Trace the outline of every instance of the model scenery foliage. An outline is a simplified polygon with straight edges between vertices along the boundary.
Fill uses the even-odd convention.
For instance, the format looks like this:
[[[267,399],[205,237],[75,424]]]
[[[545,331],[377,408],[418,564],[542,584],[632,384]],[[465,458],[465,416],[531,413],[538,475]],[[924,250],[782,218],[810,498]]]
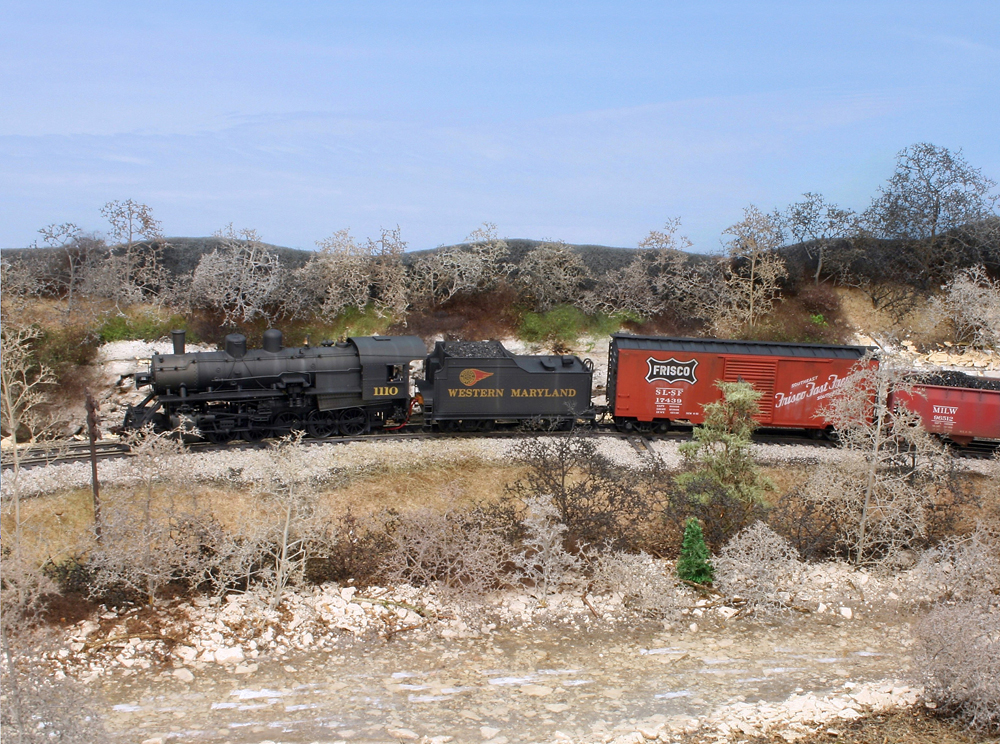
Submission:
[[[539,608],[567,593],[578,601],[614,597],[630,621],[675,622],[695,584],[747,617],[778,618],[790,610],[807,561],[839,559],[873,572],[922,571],[934,588],[925,622],[916,625],[916,649],[927,694],[970,725],[986,731],[999,725],[997,526],[975,501],[996,481],[958,471],[948,450],[924,430],[917,415],[887,396],[909,385],[889,355],[877,366],[859,365],[850,381],[826,399],[824,413],[836,430],[841,454],[790,485],[754,460],[751,442],[761,392],[746,382],[721,382],[721,400],[708,405],[678,470],[651,456],[648,469],[628,469],[603,456],[594,439],[580,434],[526,439],[516,473],[491,499],[441,494],[445,507],[404,506],[337,512],[323,508],[319,495],[351,482],[341,469],[320,465],[322,448],[304,447],[295,421],[264,450],[253,478],[236,465],[212,489],[240,494],[238,514],[206,502],[176,433],[137,431],[120,482],[107,487],[98,520],[54,550],[39,551],[51,529],[29,505],[18,444],[64,436],[68,404],[83,398],[84,369],[103,340],[157,339],[182,326],[192,342],[217,342],[238,329],[255,345],[269,326],[281,323],[291,346],[382,333],[483,339],[515,334],[561,353],[579,336],[628,329],[645,333],[824,343],[847,341],[841,299],[863,297],[889,340],[903,336],[918,310],[937,323],[925,337],[995,352],[1000,334],[1000,225],[995,182],[948,149],[921,142],[899,152],[895,171],[866,209],[854,213],[811,191],[783,210],[749,206],[723,235],[718,255],[694,255],[676,217],[649,233],[634,250],[504,238],[496,225],[485,223],[458,245],[411,253],[398,226],[361,239],[340,228],[307,253],[271,246],[254,229],[228,225],[208,239],[167,239],[151,207],[129,199],[103,205],[104,233],[58,222],[42,228],[36,247],[2,254],[2,431],[14,447],[3,477],[2,583],[3,724],[29,741],[38,734],[94,740],[87,699],[78,687],[41,677],[30,662],[47,641],[36,633],[53,598],[71,595],[108,606],[160,608],[176,595],[254,593],[274,612],[292,592],[322,582],[411,584],[462,606],[477,606],[498,589],[522,590]]]

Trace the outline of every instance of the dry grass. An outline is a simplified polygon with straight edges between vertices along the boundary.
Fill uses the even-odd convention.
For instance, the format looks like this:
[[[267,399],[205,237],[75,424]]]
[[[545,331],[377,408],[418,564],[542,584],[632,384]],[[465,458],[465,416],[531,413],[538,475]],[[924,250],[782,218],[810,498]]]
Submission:
[[[924,301],[900,320],[894,319],[890,313],[873,308],[871,301],[856,289],[838,286],[835,290],[840,297],[842,314],[848,325],[870,337],[877,337],[892,335],[909,338],[917,344],[934,344],[950,338],[947,329],[941,327],[932,313],[929,301]]]
[[[910,710],[898,711],[881,714],[873,714],[853,721],[828,725],[823,731],[796,740],[797,744],[984,744],[1000,742],[999,737],[989,737],[964,730],[959,723],[949,719],[936,717],[930,712],[918,708]],[[742,739],[746,744],[785,744],[786,739],[777,734],[767,736]],[[696,740],[690,739],[687,744],[695,744]]]
[[[424,507],[440,509],[484,500],[491,501],[503,494],[505,486],[519,479],[524,473],[524,467],[490,464],[472,464],[464,463],[460,466],[434,466],[406,471],[355,478],[349,484],[321,495],[319,500],[328,506],[332,513],[350,512],[357,514],[371,513],[386,508],[402,510]]]

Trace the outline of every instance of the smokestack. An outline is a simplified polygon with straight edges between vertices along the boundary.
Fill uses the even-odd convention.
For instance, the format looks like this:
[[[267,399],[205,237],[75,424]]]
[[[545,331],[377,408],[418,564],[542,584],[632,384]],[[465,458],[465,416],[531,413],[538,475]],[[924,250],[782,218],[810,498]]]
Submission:
[[[186,333],[185,330],[172,330],[171,335],[173,343],[173,352],[177,355],[185,354],[185,337]]]

